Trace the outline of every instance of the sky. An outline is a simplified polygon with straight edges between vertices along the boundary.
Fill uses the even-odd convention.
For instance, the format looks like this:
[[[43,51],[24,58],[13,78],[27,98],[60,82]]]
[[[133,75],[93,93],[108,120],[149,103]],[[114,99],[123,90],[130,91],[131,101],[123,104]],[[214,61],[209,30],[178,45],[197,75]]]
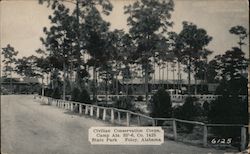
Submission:
[[[218,54],[223,54],[224,52],[232,47],[237,45],[238,38],[235,36],[229,33],[229,29],[233,26],[240,25],[245,26],[249,32],[249,4],[247,0],[174,0],[175,4],[174,11],[171,19],[174,23],[172,31],[178,32],[181,30],[183,21],[188,21],[194,23],[200,28],[206,29],[208,34],[214,38],[207,47],[215,52],[210,57],[210,59]],[[37,0],[2,0],[0,3],[0,42],[1,48],[6,46],[7,44],[11,44],[15,49],[19,51],[19,57],[35,54],[35,50],[39,48],[43,48],[39,39],[43,34],[43,27],[49,27],[50,24],[47,16],[53,12],[44,5],[39,5]],[[123,7],[129,3],[131,3],[135,0],[110,0],[113,5],[113,10],[110,16],[104,18],[111,22],[111,29],[128,29],[126,22],[126,16],[122,13],[124,12]],[[243,49],[247,57],[249,54],[249,38],[245,41],[247,44]]]

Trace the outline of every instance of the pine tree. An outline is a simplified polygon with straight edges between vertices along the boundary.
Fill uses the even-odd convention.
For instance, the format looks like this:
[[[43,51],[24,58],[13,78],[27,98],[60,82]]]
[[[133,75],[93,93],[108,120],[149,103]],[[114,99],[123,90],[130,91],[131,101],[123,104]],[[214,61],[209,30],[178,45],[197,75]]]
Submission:
[[[4,76],[4,77],[8,78],[9,76],[10,80],[10,92],[13,93],[13,88],[12,77],[14,70],[15,72],[14,68],[15,68],[14,66],[17,60],[16,57],[18,53],[19,52],[15,50],[14,47],[12,47],[9,43],[6,47],[2,48],[2,54],[4,57],[4,59],[2,61],[4,64],[5,65],[3,70]]]
[[[174,4],[172,0],[169,1],[165,0],[161,1],[155,0],[140,0],[142,1],[137,1],[131,5],[125,6],[125,14],[129,15],[127,20],[129,28],[130,26],[129,32],[133,40],[136,49],[132,57],[135,62],[142,67],[144,73],[145,85],[145,91],[146,101],[148,104],[148,93],[149,91],[148,86],[150,71],[152,63],[151,59],[157,49],[157,42],[164,38],[163,35],[168,29],[168,27],[172,26],[172,22],[169,21],[171,17],[171,13],[173,10]]]

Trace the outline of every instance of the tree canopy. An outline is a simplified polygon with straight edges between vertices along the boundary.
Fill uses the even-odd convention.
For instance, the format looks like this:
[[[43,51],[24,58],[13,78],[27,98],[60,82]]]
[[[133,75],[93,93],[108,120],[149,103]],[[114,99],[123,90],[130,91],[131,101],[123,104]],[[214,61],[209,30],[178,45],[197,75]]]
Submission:
[[[183,24],[183,28],[175,40],[176,40],[176,47],[179,52],[178,53],[178,54],[181,58],[183,64],[186,65],[186,70],[188,73],[188,91],[190,95],[190,90],[191,72],[198,71],[197,66],[202,66],[195,63],[200,62],[198,63],[202,62],[211,53],[208,49],[205,48],[209,43],[212,39],[212,37],[207,34],[206,30],[202,28],[198,28],[195,24],[188,22],[184,21]]]
[[[4,64],[5,65],[3,70],[4,74],[4,76],[9,77],[7,76],[11,75],[14,70],[14,68],[13,64],[15,64],[17,60],[16,57],[18,55],[18,51],[15,50],[14,47],[12,47],[9,43],[6,47],[2,48],[2,54],[4,57],[4,59],[2,61]]]
[[[172,0],[165,0],[161,1],[155,0],[140,0],[142,1],[137,1],[130,5],[124,7],[125,11],[125,14],[128,14],[127,22],[129,27],[129,34],[130,34],[135,46],[135,50],[132,54],[132,59],[136,64],[141,65],[142,69],[144,71],[145,85],[145,89],[146,101],[148,104],[148,83],[151,65],[151,61],[150,59],[154,54],[159,47],[157,43],[166,38],[162,35],[168,30],[168,27],[171,27],[173,23],[170,21],[171,13],[174,9],[174,4]]]

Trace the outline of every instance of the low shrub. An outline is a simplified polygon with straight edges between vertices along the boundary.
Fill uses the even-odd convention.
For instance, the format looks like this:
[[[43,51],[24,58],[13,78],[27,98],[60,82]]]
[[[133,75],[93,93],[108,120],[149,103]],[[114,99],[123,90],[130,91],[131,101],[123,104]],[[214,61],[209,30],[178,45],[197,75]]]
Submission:
[[[247,100],[243,100],[239,98],[235,97],[226,96],[222,96],[217,99],[211,103],[211,108],[208,114],[208,119],[209,123],[231,124],[238,124],[247,125],[248,123],[248,105]],[[216,127],[212,128],[213,133],[221,137],[227,138],[230,137],[236,138],[241,135],[240,134],[240,128],[234,127]]]
[[[53,90],[52,95],[51,97],[57,99],[61,99],[61,90],[57,87]]]
[[[90,97],[88,91],[85,89],[84,88],[81,90],[75,87],[72,92],[71,96],[71,100],[74,101],[84,103],[90,104],[91,103],[90,101]]]
[[[178,107],[174,109],[174,117],[179,119],[188,120],[192,120],[194,121],[198,119],[202,116],[203,112],[203,110],[201,106],[197,102],[197,98],[193,97],[187,97],[184,104],[183,105]],[[178,124],[177,125],[177,126],[179,129],[184,131],[188,133],[192,132],[193,129],[195,125],[191,124],[182,123]]]
[[[153,96],[151,102],[150,101],[151,115],[153,117],[160,117],[158,118],[171,117],[172,115],[172,105],[171,101],[170,96],[165,90],[166,89],[159,89]]]
[[[127,96],[129,97],[122,97],[116,100],[114,104],[115,109],[116,108],[128,110],[132,111],[134,110],[133,99],[134,98]]]

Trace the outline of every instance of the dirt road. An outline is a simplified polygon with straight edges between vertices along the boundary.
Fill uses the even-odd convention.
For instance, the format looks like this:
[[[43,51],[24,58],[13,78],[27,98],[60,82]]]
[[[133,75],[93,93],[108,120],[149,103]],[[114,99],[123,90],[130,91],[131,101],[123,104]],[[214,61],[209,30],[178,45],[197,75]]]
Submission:
[[[225,153],[221,151],[193,146],[166,140],[162,146],[124,146],[96,145],[91,145],[88,141],[88,129],[92,126],[104,126],[109,124],[96,120],[77,115],[73,115],[65,110],[57,108],[53,106],[42,105],[32,99],[32,96],[19,95],[19,96],[11,95],[13,96],[1,96],[1,149],[2,153],[13,154],[192,154]]]

